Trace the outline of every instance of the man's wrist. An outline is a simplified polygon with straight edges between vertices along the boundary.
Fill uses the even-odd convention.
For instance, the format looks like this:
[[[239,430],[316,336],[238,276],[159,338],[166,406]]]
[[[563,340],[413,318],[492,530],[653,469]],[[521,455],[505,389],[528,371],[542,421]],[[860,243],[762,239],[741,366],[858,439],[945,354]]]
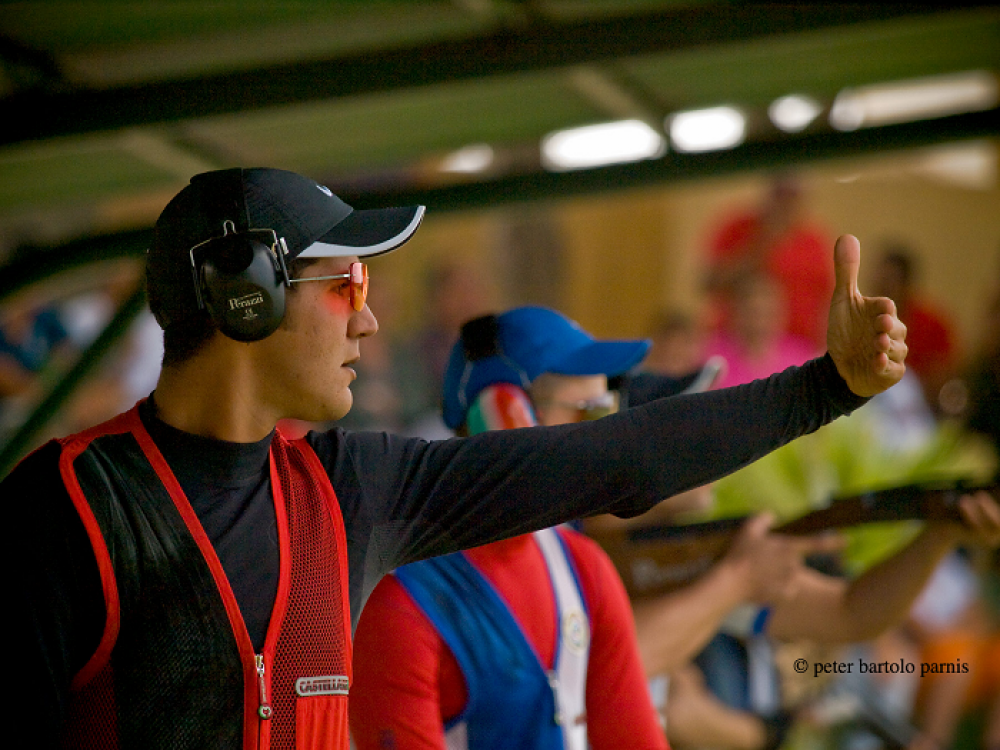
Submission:
[[[752,604],[756,603],[753,596],[753,561],[745,556],[735,557],[725,556],[715,564],[706,577],[706,584],[712,587],[713,593],[717,602],[725,607],[727,611],[744,604]]]
[[[869,401],[870,397],[860,396],[853,392],[839,371],[830,353],[826,353],[816,361],[820,379],[830,401],[838,412],[843,415],[849,414]]]

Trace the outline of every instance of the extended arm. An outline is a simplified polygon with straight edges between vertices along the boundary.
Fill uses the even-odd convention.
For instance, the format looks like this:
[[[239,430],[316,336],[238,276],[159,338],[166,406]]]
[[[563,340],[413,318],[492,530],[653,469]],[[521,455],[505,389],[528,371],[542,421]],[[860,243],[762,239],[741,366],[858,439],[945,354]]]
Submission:
[[[662,499],[722,477],[863,404],[865,398],[888,388],[903,376],[905,327],[897,320],[891,299],[862,297],[856,286],[861,250],[854,237],[841,237],[835,249],[836,289],[829,311],[828,356],[744,386],[659,400],[592,423],[482,433],[460,441],[404,444],[401,464],[410,468],[403,472],[383,472],[374,478],[381,497],[400,498],[395,507],[384,508],[394,519],[441,521],[438,530],[410,528],[421,539],[407,540],[402,549],[423,541],[427,546],[397,563],[470,546],[607,511],[622,516],[638,515]],[[518,513],[508,507],[512,498],[518,498]],[[452,537],[447,540],[433,538],[443,532]]]

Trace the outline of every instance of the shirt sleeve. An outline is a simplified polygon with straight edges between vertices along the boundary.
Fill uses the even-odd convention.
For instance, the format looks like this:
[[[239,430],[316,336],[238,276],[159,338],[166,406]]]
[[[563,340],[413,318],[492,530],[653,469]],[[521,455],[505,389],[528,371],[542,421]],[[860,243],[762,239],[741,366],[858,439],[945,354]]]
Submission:
[[[731,388],[660,399],[590,423],[496,431],[442,441],[408,439],[381,433],[334,433],[313,441],[326,462],[348,526],[349,553],[358,558],[351,565],[364,565],[365,590],[369,590],[384,573],[402,564],[479,545],[601,513],[629,517],[641,514],[661,500],[728,475],[777,448],[860,406],[865,401],[850,392],[828,355],[770,377]]]
[[[693,384],[697,378],[698,372],[679,377],[669,376],[657,373],[642,371],[619,377],[621,401],[624,406],[633,407],[641,405],[657,399],[677,395]]]
[[[354,677],[349,704],[351,735],[357,750],[380,750],[387,747],[412,748],[416,750],[444,750],[442,676],[442,660],[448,649],[429,621],[393,576],[387,576],[378,585],[369,600],[357,629],[354,644]],[[460,674],[452,674],[452,683],[457,676],[464,703],[464,690]]]
[[[592,750],[615,750],[626,747],[644,750],[667,750],[668,744],[651,699],[639,653],[630,603],[621,580],[608,557],[596,543],[580,534],[564,533],[577,570],[591,622],[592,637],[587,672],[586,703],[589,742]]]

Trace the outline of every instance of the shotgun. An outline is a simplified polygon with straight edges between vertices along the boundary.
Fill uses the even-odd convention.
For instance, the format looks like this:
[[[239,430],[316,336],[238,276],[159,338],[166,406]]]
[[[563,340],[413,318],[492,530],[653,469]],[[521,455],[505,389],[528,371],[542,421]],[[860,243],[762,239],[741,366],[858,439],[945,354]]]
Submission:
[[[692,581],[705,572],[725,554],[750,515],[689,524],[659,524],[609,529],[595,529],[587,532],[607,553],[616,567],[632,599],[657,596],[674,590]],[[772,533],[804,535],[876,522],[915,520],[962,522],[957,502],[964,495],[981,490],[996,491],[997,484],[979,484],[963,479],[959,480],[917,483],[872,490],[859,494],[834,498],[827,507],[813,511],[773,528]]]

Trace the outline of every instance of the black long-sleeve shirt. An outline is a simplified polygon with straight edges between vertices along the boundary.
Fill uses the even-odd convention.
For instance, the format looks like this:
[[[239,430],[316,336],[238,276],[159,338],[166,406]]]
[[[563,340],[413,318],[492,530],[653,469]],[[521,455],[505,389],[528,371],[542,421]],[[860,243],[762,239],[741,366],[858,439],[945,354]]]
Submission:
[[[346,525],[352,622],[356,623],[367,595],[384,574],[402,564],[471,547],[603,512],[625,517],[640,514],[660,500],[726,475],[865,403],[848,389],[828,355],[766,379],[728,389],[653,401],[595,422],[482,433],[468,438],[435,441],[337,429],[307,436],[330,476]],[[57,725],[65,704],[70,680],[96,649],[105,622],[104,603],[93,552],[58,472],[58,444],[50,443],[22,461],[0,486],[8,512],[9,572],[14,579],[14,670],[33,717]],[[230,581],[255,647],[263,643],[277,584],[277,541],[268,470],[269,437],[254,444],[236,444],[199,437],[169,427],[154,416],[155,393],[139,414],[173,470],[213,544]]]

